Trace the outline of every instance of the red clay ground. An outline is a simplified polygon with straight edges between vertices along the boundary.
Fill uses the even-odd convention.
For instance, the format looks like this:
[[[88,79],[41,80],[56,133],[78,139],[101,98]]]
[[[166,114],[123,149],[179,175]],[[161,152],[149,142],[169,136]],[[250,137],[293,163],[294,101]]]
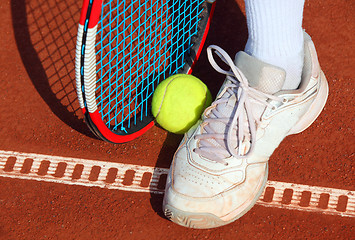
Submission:
[[[163,130],[155,127],[147,134],[127,144],[113,145],[97,139],[91,134],[82,120],[75,97],[74,84],[74,52],[81,1],[67,0],[25,0],[8,1],[2,0],[0,6],[2,16],[1,27],[0,72],[2,79],[0,86],[1,93],[0,112],[0,150],[10,150],[151,166],[169,167],[172,156],[182,136],[168,134]],[[162,196],[113,190],[4,178],[0,178],[0,239],[200,239],[351,239],[354,234],[354,219],[350,218],[256,206],[239,220],[227,226],[210,230],[192,230],[175,225],[162,216],[161,208]],[[308,0],[305,5],[304,16],[304,28],[314,39],[321,65],[329,81],[330,89],[329,99],[324,111],[312,126],[303,133],[286,138],[270,159],[269,180],[354,190],[354,111],[352,98],[354,93],[354,22],[354,1],[334,0],[312,1]],[[231,54],[243,49],[247,35],[243,1],[219,0],[206,45],[217,44]],[[214,71],[203,54],[194,74],[204,80],[215,95],[224,78]]]

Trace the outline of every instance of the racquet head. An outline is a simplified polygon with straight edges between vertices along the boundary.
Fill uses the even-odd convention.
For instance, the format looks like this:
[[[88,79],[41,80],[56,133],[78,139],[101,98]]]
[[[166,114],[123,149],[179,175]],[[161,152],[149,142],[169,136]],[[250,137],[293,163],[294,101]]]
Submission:
[[[110,0],[84,0],[79,25],[77,39],[75,65],[77,93],[80,106],[84,114],[87,125],[101,139],[115,143],[121,143],[129,141],[141,135],[154,125],[154,120],[150,111],[150,102],[154,91],[158,83],[171,75],[179,73],[191,73],[192,68],[200,53],[207,33],[214,6],[206,1],[198,0],[185,1],[179,0],[150,1],[140,0],[128,0],[124,1]]]

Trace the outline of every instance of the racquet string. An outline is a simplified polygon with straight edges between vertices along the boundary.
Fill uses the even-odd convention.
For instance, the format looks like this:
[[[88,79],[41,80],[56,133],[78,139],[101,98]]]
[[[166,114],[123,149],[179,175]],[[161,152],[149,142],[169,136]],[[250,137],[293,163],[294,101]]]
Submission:
[[[200,0],[184,1],[146,1],[142,0],[122,1],[103,1],[101,13],[96,36],[96,71],[97,79],[95,92],[96,100],[101,116],[108,128],[114,131],[124,131],[143,120],[150,112],[149,101],[157,84],[162,80],[182,69],[186,62],[186,56],[190,55],[194,40],[199,30],[198,19],[203,10],[201,6],[204,1]]]

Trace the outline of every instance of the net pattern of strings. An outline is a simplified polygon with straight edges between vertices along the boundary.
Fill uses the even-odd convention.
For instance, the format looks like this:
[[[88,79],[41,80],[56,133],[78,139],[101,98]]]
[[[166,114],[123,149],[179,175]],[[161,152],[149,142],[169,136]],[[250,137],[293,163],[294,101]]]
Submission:
[[[12,15],[16,16],[14,19],[14,32],[17,39],[19,39],[19,50],[23,63],[32,82],[37,91],[54,114],[65,123],[74,129],[84,134],[88,134],[87,129],[83,124],[83,119],[82,112],[78,103],[75,88],[75,73],[74,69],[75,49],[77,30],[77,22],[80,16],[80,10],[81,6],[80,2],[73,0],[33,0],[29,1],[13,1]]]
[[[198,30],[198,20],[203,10],[202,5],[204,1],[198,0],[185,1],[181,0],[165,1],[155,1],[134,0],[130,1],[105,1],[102,6],[101,15],[97,30],[96,53],[97,65],[96,100],[101,115],[106,125],[113,131],[123,131],[139,123],[150,111],[149,101],[156,86],[160,81],[173,74],[177,73],[184,67],[186,56],[190,54]]]

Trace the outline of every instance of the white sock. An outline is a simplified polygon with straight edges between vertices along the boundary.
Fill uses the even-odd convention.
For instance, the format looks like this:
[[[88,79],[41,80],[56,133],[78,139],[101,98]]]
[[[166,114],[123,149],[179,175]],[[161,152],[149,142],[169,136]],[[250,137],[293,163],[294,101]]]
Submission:
[[[302,24],[304,0],[245,0],[247,22],[249,35],[247,43],[245,47],[245,52],[267,63],[280,67],[286,71],[286,79],[282,89],[295,89],[299,86],[301,79],[304,58],[303,47],[303,35]]]

